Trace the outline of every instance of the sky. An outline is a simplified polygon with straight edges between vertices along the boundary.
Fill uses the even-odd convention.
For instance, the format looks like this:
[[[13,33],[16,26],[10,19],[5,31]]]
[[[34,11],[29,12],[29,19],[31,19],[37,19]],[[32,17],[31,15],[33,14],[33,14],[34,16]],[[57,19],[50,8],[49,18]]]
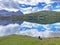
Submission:
[[[0,36],[4,36],[14,34],[22,35],[26,35],[30,36],[35,37],[41,36],[43,38],[52,37],[52,33],[55,33],[55,31],[58,35],[60,32],[60,23],[49,24],[45,24],[41,25],[43,24],[32,23],[24,21],[21,25],[17,24],[18,23],[13,24],[9,24],[4,26],[5,25],[0,25]],[[53,38],[56,34],[57,37],[56,33],[54,36],[53,34]],[[58,37],[60,36],[59,34]]]
[[[45,10],[60,11],[60,0],[56,1],[57,0],[7,0],[3,1],[5,0],[0,0],[0,10],[5,9],[3,10],[11,11],[15,11],[15,12],[19,10],[23,12],[25,14],[29,13],[34,12]]]

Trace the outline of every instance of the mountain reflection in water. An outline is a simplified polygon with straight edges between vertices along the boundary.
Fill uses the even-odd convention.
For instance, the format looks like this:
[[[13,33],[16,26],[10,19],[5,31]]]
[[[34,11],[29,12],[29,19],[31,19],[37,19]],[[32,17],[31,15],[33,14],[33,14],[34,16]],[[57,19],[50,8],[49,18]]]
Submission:
[[[15,24],[15,23],[19,24],[23,23],[23,21],[17,20],[18,21],[8,20],[0,20],[0,25],[6,25],[11,24]]]

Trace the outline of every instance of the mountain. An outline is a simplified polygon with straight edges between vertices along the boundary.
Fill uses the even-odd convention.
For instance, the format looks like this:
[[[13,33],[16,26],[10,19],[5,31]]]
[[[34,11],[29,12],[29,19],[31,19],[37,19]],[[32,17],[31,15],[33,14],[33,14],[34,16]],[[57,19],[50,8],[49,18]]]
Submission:
[[[59,18],[60,20],[60,12],[50,11],[39,11],[41,12],[30,13],[32,14],[23,15],[23,20],[30,22],[32,22],[42,24],[48,24],[60,22]]]
[[[7,16],[18,15],[23,15],[23,14],[20,10],[15,12],[14,11],[10,11],[10,12],[6,10],[0,10],[0,16]]]
[[[8,36],[0,37],[0,45],[56,45],[54,44],[59,45],[60,43],[60,38],[50,38],[39,40],[41,39],[31,37],[29,36],[16,35],[10,35]],[[47,44],[47,42],[48,42],[48,43]]]
[[[14,16],[2,17],[0,17],[0,20],[8,19],[11,20],[20,20],[24,21],[37,23],[42,24],[49,24],[53,23],[60,22],[59,18],[60,20],[60,12],[50,11],[39,11],[41,12],[30,13],[32,14],[27,14],[20,16],[16,16],[18,15]]]

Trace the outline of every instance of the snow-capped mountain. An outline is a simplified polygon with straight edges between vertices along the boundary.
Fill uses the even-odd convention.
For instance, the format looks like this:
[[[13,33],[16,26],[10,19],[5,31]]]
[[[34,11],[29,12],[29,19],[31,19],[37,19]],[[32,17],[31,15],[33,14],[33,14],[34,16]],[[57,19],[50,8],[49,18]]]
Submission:
[[[25,14],[28,13],[35,12],[43,10],[49,10],[56,11],[60,11],[60,1],[52,0],[7,0],[3,1],[5,0],[0,0],[0,10],[4,10],[17,12],[19,10]]]

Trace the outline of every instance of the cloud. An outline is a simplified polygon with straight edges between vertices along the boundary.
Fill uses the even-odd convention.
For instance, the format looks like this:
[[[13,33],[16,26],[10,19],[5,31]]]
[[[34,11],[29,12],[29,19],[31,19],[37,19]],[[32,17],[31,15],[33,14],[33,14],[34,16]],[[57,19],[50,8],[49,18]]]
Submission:
[[[42,10],[43,10],[44,6],[46,6],[46,3],[45,2],[41,2],[35,5],[33,5],[21,4],[19,5],[22,12],[24,12],[24,14],[27,13],[36,12]]]
[[[38,37],[39,36],[43,38],[45,38],[49,37],[49,33],[50,35],[49,31],[41,32],[40,32],[35,29],[31,30],[33,29],[30,30],[20,31],[18,34],[31,36],[34,37]]]
[[[55,2],[48,0],[32,0],[34,1],[30,0],[7,0],[3,1],[5,0],[0,0],[0,10],[5,9],[3,10],[14,11],[16,12],[18,10],[22,11],[24,14],[35,12],[41,11],[44,10],[50,10],[55,11],[53,10],[57,11],[60,10],[60,2],[56,2],[55,0]]]
[[[4,36],[14,34],[22,35],[26,35],[34,37],[38,37],[39,36],[43,37],[47,37],[45,33],[46,32],[42,32],[38,31],[38,26],[39,28],[40,24],[36,24],[35,22],[35,24],[28,22],[24,22],[24,23],[20,25],[18,24],[9,24],[5,26],[0,25],[0,36]]]
[[[27,12],[27,10],[30,6],[31,11],[30,9],[30,12],[34,12],[37,11],[35,12],[45,10],[50,10],[55,11],[53,10],[58,11],[58,9],[60,9],[60,2],[52,2],[48,3],[44,2],[39,2],[35,5],[31,5],[25,4],[20,4],[20,8],[22,8],[24,9],[20,11],[23,11],[21,12],[25,11],[24,14],[27,13],[29,13],[29,9]],[[25,9],[26,7],[26,10],[23,10]],[[60,11],[60,10],[59,10],[59,11]]]
[[[8,35],[15,34],[18,30],[19,25],[17,24],[11,24],[4,26],[0,25],[0,36],[4,36]]]
[[[23,13],[24,11],[24,14],[27,14],[32,12],[32,7],[27,7],[29,8],[20,8]]]
[[[34,23],[32,23],[24,21],[21,25],[17,24],[10,24],[3,26],[4,25],[0,25],[0,36],[4,36],[14,34],[21,35],[25,35],[35,37],[41,36],[42,38],[46,38],[51,37],[52,32],[54,34],[56,32],[57,33],[58,32],[59,34],[60,30],[60,23],[49,24],[45,25]],[[57,30],[55,30],[55,29],[56,29]],[[55,35],[53,35],[53,36],[54,36]]]
[[[19,0],[18,2],[21,4],[25,4],[34,5],[38,4],[40,2],[50,3],[50,0],[32,0],[34,1],[30,0]]]
[[[0,11],[2,9],[10,11],[15,11],[20,9],[18,6],[18,2],[17,2],[14,0],[4,0],[6,1],[2,0],[0,2]]]

